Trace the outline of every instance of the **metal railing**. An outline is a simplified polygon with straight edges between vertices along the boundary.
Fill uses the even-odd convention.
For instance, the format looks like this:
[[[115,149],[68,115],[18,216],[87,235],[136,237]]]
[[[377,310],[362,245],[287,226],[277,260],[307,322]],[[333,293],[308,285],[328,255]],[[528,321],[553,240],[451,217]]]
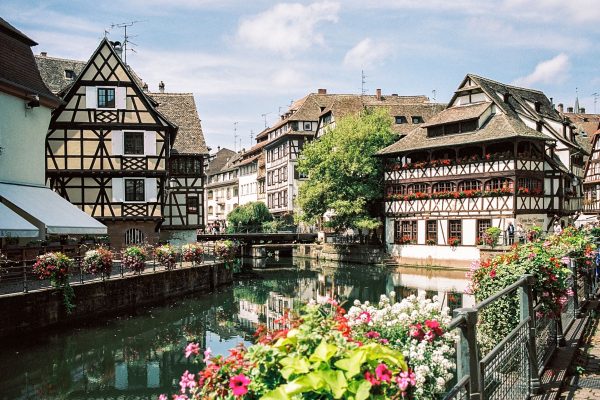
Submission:
[[[96,282],[102,280],[127,277],[128,276],[151,274],[171,269],[178,269],[192,267],[200,264],[184,261],[181,253],[177,253],[176,262],[173,268],[167,268],[162,266],[153,255],[145,264],[145,269],[140,272],[135,271],[125,265],[118,259],[113,260],[113,266],[110,274],[106,275],[99,275],[86,272],[82,267],[81,262],[83,257],[79,256],[73,257],[74,265],[69,274],[69,280],[70,284],[82,284],[88,282]],[[0,295],[19,293],[26,293],[32,290],[46,289],[53,287],[49,279],[45,279],[41,280],[33,271],[33,266],[36,260],[27,260],[25,261],[8,261],[0,264]],[[214,244],[210,243],[206,243],[204,247],[204,256],[202,264],[213,262],[216,258],[214,252]]]
[[[447,330],[458,330],[456,382],[445,395],[444,400],[458,399],[481,400],[504,399],[508,400],[527,399],[541,391],[540,377],[558,346],[564,346],[563,332],[569,329],[576,318],[580,316],[585,305],[598,286],[598,280],[595,271],[589,270],[579,274],[575,262],[571,260],[570,268],[572,272],[569,282],[573,293],[564,306],[560,317],[554,318],[538,313],[540,306],[534,304],[533,291],[534,275],[525,275],[516,282],[471,308],[460,308],[453,311],[454,317]],[[520,312],[518,325],[499,343],[483,357],[477,337],[477,320],[482,311],[495,302],[508,296],[517,296]]]

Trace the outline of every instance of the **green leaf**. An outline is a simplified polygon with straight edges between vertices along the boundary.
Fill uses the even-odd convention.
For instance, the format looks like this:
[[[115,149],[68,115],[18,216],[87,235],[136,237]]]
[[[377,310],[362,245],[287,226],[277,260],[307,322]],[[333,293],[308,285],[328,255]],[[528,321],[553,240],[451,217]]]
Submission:
[[[290,356],[282,359],[280,362],[284,367],[280,370],[283,377],[284,377],[287,381],[292,374],[307,374],[310,370],[310,365],[306,358],[298,356]]]
[[[366,351],[361,348],[351,351],[348,357],[342,359],[337,361],[334,365],[338,368],[346,372],[346,377],[349,379],[355,376],[360,373],[361,368],[367,358],[365,352]]]
[[[309,361],[314,362],[320,361],[324,362],[328,362],[331,357],[338,351],[338,347],[332,344],[327,343],[324,338],[317,347],[312,355],[310,356]]]
[[[334,398],[338,399],[342,397],[346,391],[348,384],[346,379],[342,371],[336,370],[322,370],[324,371],[319,371],[322,375],[323,379],[333,394]]]
[[[284,387],[280,386],[275,389],[267,393],[260,398],[263,400],[288,400],[292,398],[286,393]]]
[[[298,378],[293,381],[288,383],[283,386],[286,394],[291,396],[296,394],[317,391],[323,388],[324,384],[323,371],[314,371]]]
[[[369,398],[370,391],[372,386],[370,382],[369,382],[365,380],[360,383],[360,384],[357,391],[356,392],[355,399],[358,400],[364,400],[368,398]]]

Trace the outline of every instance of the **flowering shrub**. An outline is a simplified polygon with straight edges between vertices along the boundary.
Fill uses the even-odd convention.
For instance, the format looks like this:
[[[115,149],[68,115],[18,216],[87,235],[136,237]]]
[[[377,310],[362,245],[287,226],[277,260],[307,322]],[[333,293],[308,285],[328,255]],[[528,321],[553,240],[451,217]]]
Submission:
[[[233,270],[237,270],[241,263],[239,259],[236,259],[240,249],[240,243],[236,241],[228,240],[224,240],[215,242],[214,250],[216,257],[224,261],[226,267]]]
[[[145,268],[145,263],[148,258],[148,254],[144,248],[137,246],[130,246],[123,251],[122,256],[122,263],[125,268],[129,268],[133,271],[141,273]]]
[[[101,247],[97,249],[87,251],[82,259],[81,266],[83,270],[89,273],[107,276],[109,276],[112,270],[113,258],[113,253],[108,249]]]
[[[179,399],[254,399],[259,398],[267,400],[352,398],[359,400],[370,398],[387,398],[394,399],[407,398],[417,383],[417,375],[409,370],[400,350],[380,341],[375,340],[360,342],[353,336],[350,327],[350,320],[345,317],[345,311],[333,301],[326,304],[309,304],[300,316],[283,321],[286,328],[270,332],[260,328],[257,333],[257,343],[248,348],[240,347],[233,349],[227,357],[211,357],[208,350],[204,353],[205,369],[196,374],[186,371],[180,381],[180,393],[172,398]],[[186,349],[186,356],[198,355],[200,351],[198,344],[190,343]]]
[[[49,279],[52,285],[57,288],[61,288],[63,292],[63,300],[68,313],[70,313],[74,307],[72,301],[74,298],[74,293],[69,283],[69,273],[74,264],[73,259],[60,252],[50,252],[37,257],[35,264],[33,266],[33,272],[38,275],[38,278],[42,280]]]
[[[159,264],[166,268],[167,270],[171,270],[175,268],[177,260],[177,253],[176,248],[168,244],[167,244],[156,247],[154,250],[154,254]]]
[[[489,246],[493,248],[498,244],[498,241],[502,232],[499,227],[488,227],[481,238],[478,238],[478,245],[484,245]]]
[[[579,254],[584,266],[588,260],[591,265],[593,254],[591,244],[585,233],[570,228],[564,230],[562,234],[548,236],[545,240],[537,239],[519,246],[515,245],[510,252],[490,259],[474,263],[468,276],[471,280],[469,290],[478,302],[494,294],[518,280],[523,274],[532,274],[534,278],[533,293],[535,302],[539,305],[538,315],[557,319],[572,292],[568,279],[571,273],[566,265],[570,260],[565,254]],[[515,328],[519,321],[519,307],[517,293],[497,300],[481,312],[479,332],[483,352],[490,350]]]
[[[200,243],[189,243],[191,244],[186,244],[182,246],[182,252],[183,260],[187,262],[192,262],[197,264],[201,264],[204,259],[204,249]]]
[[[380,343],[402,352],[407,362],[409,371],[403,382],[410,378],[408,394],[410,399],[433,399],[444,393],[456,367],[454,360],[454,346],[457,339],[456,334],[445,330],[451,319],[448,308],[443,308],[435,296],[433,300],[412,295],[398,303],[392,303],[393,293],[389,297],[383,296],[377,305],[356,301],[347,314],[348,324],[351,329],[353,339],[363,343]]]

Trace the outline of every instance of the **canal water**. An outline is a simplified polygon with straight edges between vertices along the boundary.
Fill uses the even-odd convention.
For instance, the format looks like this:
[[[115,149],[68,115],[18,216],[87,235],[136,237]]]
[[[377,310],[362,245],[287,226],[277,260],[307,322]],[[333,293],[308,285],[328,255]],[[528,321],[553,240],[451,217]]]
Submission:
[[[179,376],[187,369],[194,372],[199,368],[184,357],[183,350],[188,341],[197,341],[205,348],[210,347],[214,354],[226,354],[228,349],[240,343],[250,344],[256,328],[260,323],[272,327],[286,309],[297,309],[311,299],[333,297],[349,305],[356,299],[377,301],[380,295],[394,290],[400,298],[421,292],[430,297],[437,295],[449,308],[472,305],[472,299],[463,293],[466,287],[465,272],[405,267],[396,269],[361,265],[342,265],[338,263],[299,259],[270,259],[266,261],[250,260],[255,268],[253,272],[241,276],[231,285],[211,294],[189,297],[159,306],[144,309],[130,315],[113,318],[59,331],[41,331],[36,335],[0,342],[0,399],[154,399],[161,393],[175,393]]]

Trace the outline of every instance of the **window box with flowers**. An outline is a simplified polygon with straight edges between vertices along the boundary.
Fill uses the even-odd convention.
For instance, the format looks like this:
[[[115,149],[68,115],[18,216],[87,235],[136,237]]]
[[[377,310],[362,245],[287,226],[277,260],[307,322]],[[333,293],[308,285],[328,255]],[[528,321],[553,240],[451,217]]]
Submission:
[[[496,197],[513,195],[514,191],[508,187],[504,188],[485,190],[473,190],[451,191],[444,191],[429,193],[419,192],[408,194],[390,194],[387,196],[387,200],[396,200],[407,201],[418,200],[441,199],[456,199],[465,198],[488,197]]]
[[[50,252],[37,257],[35,264],[33,266],[33,271],[38,277],[41,280],[49,279],[52,286],[61,289],[63,293],[63,299],[67,312],[70,313],[74,308],[73,300],[75,296],[72,288],[69,282],[69,274],[74,265],[74,260],[60,252]]]
[[[532,188],[532,189],[525,187],[519,187],[517,190],[517,194],[523,196],[539,196],[543,195],[543,189],[539,188]]]
[[[454,237],[450,237],[448,240],[448,245],[454,248],[458,247],[461,243],[461,242],[460,238]]]

